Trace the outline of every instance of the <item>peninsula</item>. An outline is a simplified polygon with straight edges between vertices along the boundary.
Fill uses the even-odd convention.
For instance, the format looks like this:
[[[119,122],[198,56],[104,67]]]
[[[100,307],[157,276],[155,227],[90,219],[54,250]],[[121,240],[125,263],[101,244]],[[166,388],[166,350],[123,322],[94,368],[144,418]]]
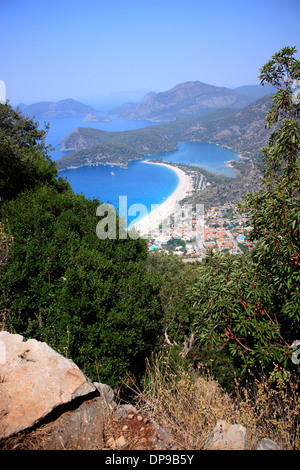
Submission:
[[[82,120],[84,121],[95,122],[111,122],[111,119],[109,117],[105,116],[100,116],[93,113],[88,113],[86,117]]]
[[[123,166],[130,160],[156,155],[165,152],[176,150],[179,142],[208,142],[217,144],[239,153],[247,152],[250,158],[261,161],[261,148],[267,144],[270,132],[264,125],[265,117],[272,101],[272,95],[267,95],[244,108],[238,111],[226,108],[217,110],[198,116],[187,118],[182,117],[170,122],[128,131],[111,132],[85,127],[78,128],[69,134],[59,143],[62,151],[73,152],[58,159],[56,163],[59,170],[90,164],[117,164],[121,162]],[[120,151],[120,144],[124,152]]]

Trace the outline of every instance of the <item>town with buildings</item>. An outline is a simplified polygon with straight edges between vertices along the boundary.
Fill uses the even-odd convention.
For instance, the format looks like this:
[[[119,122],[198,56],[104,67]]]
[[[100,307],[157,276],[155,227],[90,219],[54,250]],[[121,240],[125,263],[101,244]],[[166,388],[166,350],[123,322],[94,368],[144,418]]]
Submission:
[[[245,254],[253,249],[254,244],[248,240],[248,235],[251,230],[246,217],[241,216],[234,204],[227,204],[220,206],[215,206],[208,209],[203,208],[202,217],[200,217],[196,210],[187,206],[187,211],[191,217],[184,216],[185,205],[181,209],[179,220],[175,221],[173,216],[169,222],[169,227],[160,226],[160,230],[150,236],[148,243],[148,247],[150,251],[157,250],[167,254],[171,254],[180,257],[186,262],[201,261],[209,249],[215,252],[227,252],[238,255]]]

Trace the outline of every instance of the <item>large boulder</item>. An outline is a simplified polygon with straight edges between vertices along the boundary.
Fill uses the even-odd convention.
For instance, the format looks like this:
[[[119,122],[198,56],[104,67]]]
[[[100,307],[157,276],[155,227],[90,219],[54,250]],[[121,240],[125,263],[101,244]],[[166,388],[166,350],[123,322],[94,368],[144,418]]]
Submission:
[[[45,343],[30,339],[26,341],[19,335],[1,331],[0,336],[0,438],[8,437],[34,425],[56,408],[73,400],[97,392],[97,388],[80,370],[73,362],[53,350]]]
[[[231,425],[225,421],[219,420],[216,425],[210,432],[207,437],[204,446],[204,450],[245,450],[246,446],[246,440],[247,436],[246,429],[241,425],[237,424]]]
[[[257,450],[281,450],[281,448],[273,441],[269,439],[265,438],[260,442],[260,443],[257,448]]]
[[[77,399],[63,407],[65,410],[56,417],[55,415],[59,409],[48,415],[48,423],[43,424],[34,435],[38,444],[39,449],[44,450],[102,450],[104,447],[104,425],[105,421],[115,407],[113,390],[107,385],[95,383],[99,393],[97,396],[87,399],[85,397]]]

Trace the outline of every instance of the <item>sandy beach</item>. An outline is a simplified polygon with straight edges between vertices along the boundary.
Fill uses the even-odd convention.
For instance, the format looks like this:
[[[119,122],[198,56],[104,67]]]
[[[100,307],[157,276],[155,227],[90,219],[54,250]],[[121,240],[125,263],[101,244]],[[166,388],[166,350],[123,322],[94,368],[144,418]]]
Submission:
[[[161,204],[157,208],[153,209],[150,213],[134,224],[133,227],[139,232],[141,236],[146,236],[153,231],[158,230],[160,224],[173,213],[178,203],[187,196],[188,193],[193,190],[191,178],[181,170],[174,166],[163,163],[159,163],[147,161],[142,162],[148,164],[160,165],[169,168],[177,174],[179,178],[179,182],[174,192]]]

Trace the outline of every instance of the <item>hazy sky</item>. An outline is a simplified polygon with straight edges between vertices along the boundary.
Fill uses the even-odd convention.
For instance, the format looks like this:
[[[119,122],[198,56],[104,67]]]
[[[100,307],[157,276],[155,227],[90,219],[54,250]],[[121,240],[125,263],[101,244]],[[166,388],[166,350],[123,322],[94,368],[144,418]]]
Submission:
[[[13,104],[41,101],[55,101],[66,98],[72,98],[87,102],[100,98],[112,92],[139,91],[165,91],[180,83],[197,80],[214,85],[231,87],[258,83],[259,68],[284,46],[297,46],[300,53],[300,0],[0,0],[0,79],[6,83],[6,97]]]

